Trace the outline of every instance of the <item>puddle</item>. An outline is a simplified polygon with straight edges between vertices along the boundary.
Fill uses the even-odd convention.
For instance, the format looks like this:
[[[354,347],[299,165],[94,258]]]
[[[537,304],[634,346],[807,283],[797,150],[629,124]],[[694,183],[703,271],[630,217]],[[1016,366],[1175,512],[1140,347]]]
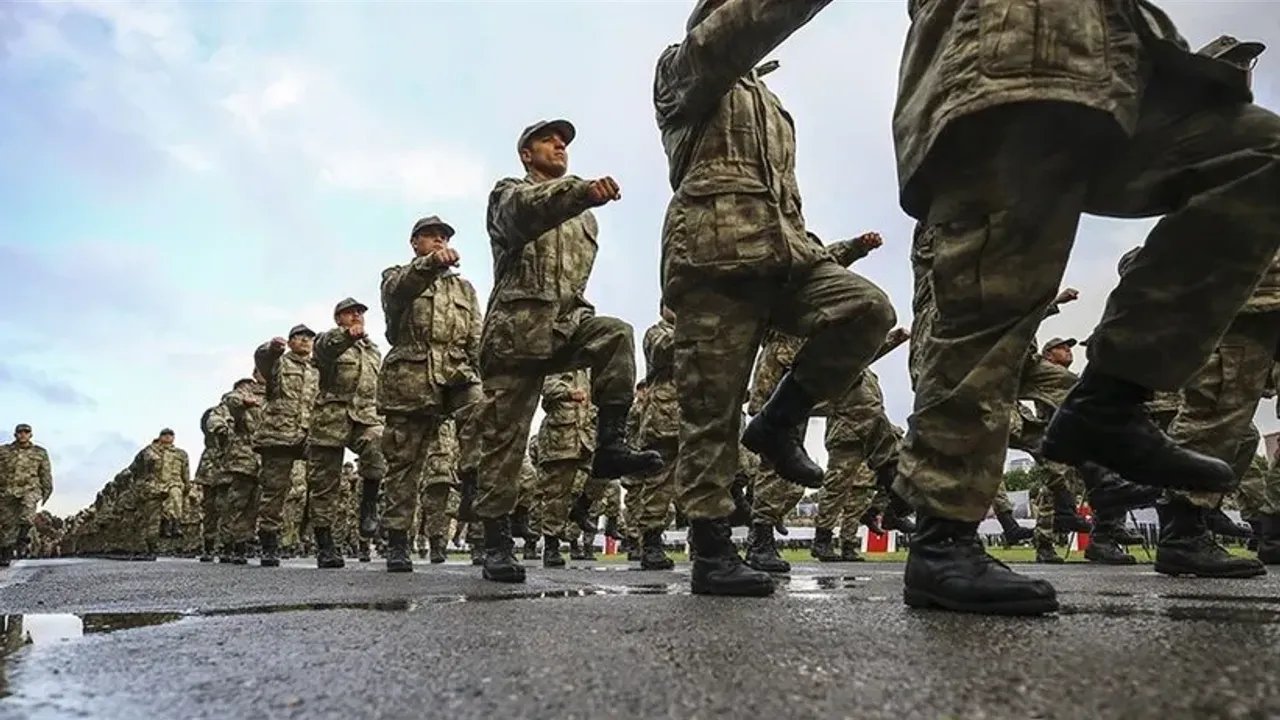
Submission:
[[[1206,621],[1210,622],[1258,625],[1280,624],[1280,608],[1270,609],[1251,607],[1206,606],[1182,605],[1158,608],[1126,605],[1102,605],[1086,607],[1064,606],[1059,610],[1059,615],[1096,615],[1121,618],[1136,617],[1154,617],[1185,621]]]
[[[814,592],[826,590],[832,590],[853,589],[858,587],[857,582],[870,582],[870,577],[850,576],[785,576],[776,578],[779,584],[794,592]]]
[[[391,601],[360,602],[298,603],[263,605],[221,609],[200,610],[192,611],[188,615],[209,617],[265,614],[288,612],[321,611],[348,609],[391,612],[415,610],[419,603],[407,600],[393,600]]]

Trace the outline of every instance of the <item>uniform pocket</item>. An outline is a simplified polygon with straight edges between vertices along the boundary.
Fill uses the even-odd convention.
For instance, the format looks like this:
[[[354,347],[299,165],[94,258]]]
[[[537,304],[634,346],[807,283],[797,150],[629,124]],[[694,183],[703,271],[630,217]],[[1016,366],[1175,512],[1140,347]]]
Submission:
[[[1023,76],[1057,76],[1095,82],[1107,81],[1110,77],[1108,27],[1106,15],[1100,0],[980,0],[979,12],[981,71],[989,77]]]

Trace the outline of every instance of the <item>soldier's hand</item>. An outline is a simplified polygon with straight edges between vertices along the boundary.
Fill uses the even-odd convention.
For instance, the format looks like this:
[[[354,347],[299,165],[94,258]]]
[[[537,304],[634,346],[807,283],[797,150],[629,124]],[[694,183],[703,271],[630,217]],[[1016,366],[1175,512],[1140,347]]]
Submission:
[[[1064,304],[1072,302],[1078,299],[1079,295],[1079,291],[1069,287],[1062,290],[1057,297],[1055,302],[1059,304]]]
[[[433,257],[437,265],[441,267],[452,267],[459,265],[460,257],[458,251],[452,248],[444,248],[434,252]]]
[[[365,337],[366,335],[363,323],[357,323],[347,327],[346,332],[349,337],[357,340]]]
[[[878,233],[873,231],[865,233],[855,238],[854,241],[863,249],[868,252],[883,246],[883,237]]]
[[[575,402],[581,403],[587,401],[587,395],[586,391],[580,388],[575,388],[569,391],[570,398]]]
[[[270,342],[271,347],[276,350],[280,350],[284,349],[287,345],[286,339],[279,337],[274,337]]]
[[[899,327],[894,329],[889,332],[886,341],[890,344],[895,345],[899,345],[906,342],[910,339],[910,333],[907,329]]]
[[[245,396],[243,399],[243,404],[250,407],[256,407],[260,405],[260,404],[257,398],[252,396]]]
[[[616,181],[611,177],[607,176],[596,180],[589,181],[589,188],[588,197],[593,206],[599,206],[611,201],[619,200],[621,197],[620,187]]]

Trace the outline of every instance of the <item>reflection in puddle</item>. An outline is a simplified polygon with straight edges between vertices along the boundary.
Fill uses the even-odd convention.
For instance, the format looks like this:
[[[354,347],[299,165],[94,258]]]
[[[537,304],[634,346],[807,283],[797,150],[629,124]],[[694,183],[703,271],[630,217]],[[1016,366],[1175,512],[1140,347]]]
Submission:
[[[790,590],[796,592],[814,592],[822,590],[832,590],[853,589],[857,587],[856,582],[870,582],[870,577],[848,576],[794,576],[776,578]]]
[[[1104,604],[1099,606],[1078,607],[1074,606],[1064,606],[1059,611],[1061,615],[1098,615],[1123,618],[1136,616],[1159,617],[1176,620],[1183,620],[1262,625],[1280,624],[1280,608],[1272,609],[1248,607],[1178,605],[1166,607],[1150,607],[1127,605]]]

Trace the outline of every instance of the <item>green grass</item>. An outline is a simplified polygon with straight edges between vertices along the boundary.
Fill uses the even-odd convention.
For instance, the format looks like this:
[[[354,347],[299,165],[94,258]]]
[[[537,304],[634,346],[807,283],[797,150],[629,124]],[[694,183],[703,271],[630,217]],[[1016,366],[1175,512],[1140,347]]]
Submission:
[[[1023,547],[1009,548],[995,547],[990,549],[990,554],[1000,560],[1011,564],[1034,563],[1035,551],[1032,547]],[[867,560],[873,562],[905,562],[907,555],[906,550],[889,553],[879,553],[863,554]],[[818,562],[810,555],[808,550],[783,550],[782,557],[792,564]],[[1155,551],[1152,547],[1150,556],[1139,546],[1129,547],[1129,551],[1142,565],[1153,562]],[[1082,553],[1074,551],[1067,555],[1063,546],[1057,548],[1058,555],[1065,557],[1068,562],[1086,562]],[[626,562],[624,554],[609,555],[597,553],[597,563]],[[1241,547],[1232,546],[1227,548],[1233,555],[1245,557],[1255,557],[1253,553]],[[686,562],[688,558],[684,553],[670,553],[671,557],[678,562]]]

